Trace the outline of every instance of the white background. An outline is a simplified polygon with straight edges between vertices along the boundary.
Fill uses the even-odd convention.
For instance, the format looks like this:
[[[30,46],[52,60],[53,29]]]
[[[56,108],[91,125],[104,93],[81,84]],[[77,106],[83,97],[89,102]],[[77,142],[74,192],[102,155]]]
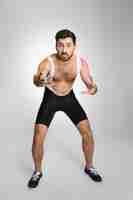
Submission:
[[[4,200],[11,199],[67,199],[113,199],[131,200],[133,196],[131,183],[133,176],[132,170],[133,164],[132,157],[133,149],[132,119],[133,115],[132,102],[133,97],[132,88],[132,69],[133,61],[132,57],[133,45],[133,5],[132,1],[116,0],[93,0],[50,1],[35,0],[29,1],[1,0],[0,3],[0,100],[0,130],[1,134],[0,147],[0,198]],[[80,53],[91,63],[93,76],[97,83],[99,88],[97,95],[91,96],[81,95],[78,91],[84,87],[79,81],[75,90],[77,97],[84,108],[91,123],[96,144],[96,149],[94,158],[96,166],[104,177],[104,181],[102,184],[92,182],[83,172],[84,164],[83,155],[81,149],[81,139],[77,130],[65,114],[61,112],[57,113],[50,126],[45,145],[44,177],[42,183],[34,192],[29,191],[26,186],[32,172],[32,165],[31,148],[33,132],[33,124],[43,95],[44,89],[35,87],[32,82],[33,75],[36,71],[39,62],[47,55],[55,51],[55,42],[54,37],[56,32],[66,27],[76,33]]]

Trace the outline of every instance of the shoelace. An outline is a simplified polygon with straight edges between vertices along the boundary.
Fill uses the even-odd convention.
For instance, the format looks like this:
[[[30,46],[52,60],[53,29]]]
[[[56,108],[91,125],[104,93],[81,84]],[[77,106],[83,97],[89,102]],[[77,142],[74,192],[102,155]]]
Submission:
[[[98,173],[96,169],[94,168],[90,168],[90,171],[96,175],[98,175]]]
[[[33,174],[32,179],[36,181],[39,177],[39,174],[37,173],[35,174]]]

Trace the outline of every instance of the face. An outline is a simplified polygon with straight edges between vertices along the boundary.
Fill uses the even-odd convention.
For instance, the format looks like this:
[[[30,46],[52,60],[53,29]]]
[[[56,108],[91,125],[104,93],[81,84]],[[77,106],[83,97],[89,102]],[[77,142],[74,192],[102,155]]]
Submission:
[[[73,42],[72,38],[68,37],[67,38],[61,39],[59,39],[56,43],[56,48],[58,57],[62,60],[65,61],[69,60],[73,55],[76,47]]]

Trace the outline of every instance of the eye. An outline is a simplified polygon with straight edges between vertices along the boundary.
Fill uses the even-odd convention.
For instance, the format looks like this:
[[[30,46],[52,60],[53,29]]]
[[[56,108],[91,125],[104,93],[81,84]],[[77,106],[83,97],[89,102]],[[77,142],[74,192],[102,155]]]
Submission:
[[[71,47],[72,46],[70,42],[69,44],[68,42],[67,47]]]

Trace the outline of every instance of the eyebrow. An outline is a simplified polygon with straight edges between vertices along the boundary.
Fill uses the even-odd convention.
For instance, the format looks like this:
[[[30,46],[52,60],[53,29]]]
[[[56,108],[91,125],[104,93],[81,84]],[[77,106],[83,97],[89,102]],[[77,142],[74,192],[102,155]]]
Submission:
[[[59,42],[59,44],[65,44],[63,42]],[[71,42],[66,42],[66,44],[71,44]]]
[[[73,44],[72,43],[71,41],[66,41],[66,43],[67,47],[69,44],[69,46]],[[58,41],[58,45],[65,45],[63,42],[64,41]]]

